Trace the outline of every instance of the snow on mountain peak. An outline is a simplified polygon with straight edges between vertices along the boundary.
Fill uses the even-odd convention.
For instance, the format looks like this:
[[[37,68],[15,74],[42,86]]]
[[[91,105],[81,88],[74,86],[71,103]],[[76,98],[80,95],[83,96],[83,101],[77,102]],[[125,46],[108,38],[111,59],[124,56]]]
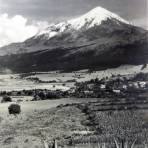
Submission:
[[[68,21],[74,29],[79,29],[83,27],[86,23],[90,24],[88,26],[88,28],[95,26],[93,25],[100,25],[102,21],[107,20],[109,17],[110,19],[113,18],[125,23],[129,23],[117,15],[101,7],[97,7],[93,9],[87,13],[79,17],[80,18],[73,19],[69,21]]]
[[[120,17],[121,16],[116,15],[116,14],[109,11],[101,7],[96,7],[87,13],[77,18],[69,20],[69,21],[62,22],[58,24],[51,24],[47,29],[40,32],[36,35],[36,37],[41,35],[45,35],[49,40],[52,37],[56,36],[57,34],[65,31],[66,30],[75,29],[73,30],[78,30],[84,27],[85,26],[86,28],[90,28],[96,25],[99,25],[104,21],[108,19],[115,19],[120,21],[121,22],[129,24],[128,23],[128,22]]]

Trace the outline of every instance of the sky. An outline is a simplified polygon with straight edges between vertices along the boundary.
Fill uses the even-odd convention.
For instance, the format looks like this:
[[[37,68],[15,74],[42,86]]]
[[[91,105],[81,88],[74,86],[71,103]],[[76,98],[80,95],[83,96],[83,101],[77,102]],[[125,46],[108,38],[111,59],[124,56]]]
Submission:
[[[0,46],[1,46],[14,42],[21,42],[37,33],[39,30],[44,28],[48,26],[48,24],[53,23],[57,23],[61,21],[67,20],[81,15],[85,13],[98,6],[100,6],[109,10],[119,15],[123,18],[132,23],[135,25],[148,29],[148,0],[0,0]]]

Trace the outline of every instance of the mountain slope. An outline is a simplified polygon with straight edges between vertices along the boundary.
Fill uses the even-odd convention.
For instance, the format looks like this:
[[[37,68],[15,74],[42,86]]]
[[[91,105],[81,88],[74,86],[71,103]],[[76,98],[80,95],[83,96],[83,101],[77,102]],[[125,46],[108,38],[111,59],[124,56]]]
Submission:
[[[16,72],[44,71],[53,70],[77,70],[89,68],[98,69],[102,69],[110,67],[114,67],[118,66],[122,64],[140,64],[147,63],[148,48],[148,42],[147,38],[148,32],[141,28],[133,26],[118,16],[102,8],[99,7],[94,9],[86,14],[78,18],[73,19],[69,21],[60,23],[56,25],[52,25],[48,28],[35,36],[25,41],[24,43],[16,44],[18,48],[14,48],[16,54],[1,56],[0,59],[0,68],[8,68]],[[21,46],[21,48],[18,47]]]
[[[100,7],[97,7],[87,13],[77,18],[69,20],[70,21],[63,22],[56,24],[52,24],[47,28],[41,31],[37,34],[31,38],[22,43],[14,43],[4,47],[0,48],[0,55],[2,55],[18,53],[30,52],[44,49],[48,47],[50,46],[46,45],[47,40],[48,41],[54,37],[64,35],[62,34],[68,35],[68,33],[72,33],[78,32],[84,30],[86,30],[95,26],[97,26],[101,25],[102,22],[107,20],[109,19],[116,20],[116,23],[119,23],[119,21],[125,23],[129,23],[117,15],[105,9]],[[53,48],[57,46],[52,44],[51,43],[50,48]],[[75,40],[76,36],[75,38],[73,34],[73,37]]]

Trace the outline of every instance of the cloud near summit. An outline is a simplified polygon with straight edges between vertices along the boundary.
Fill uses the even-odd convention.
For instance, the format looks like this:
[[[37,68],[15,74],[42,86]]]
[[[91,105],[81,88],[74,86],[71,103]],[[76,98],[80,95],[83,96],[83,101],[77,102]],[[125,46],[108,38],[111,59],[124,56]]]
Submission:
[[[27,19],[24,17],[20,15],[16,15],[12,17],[9,17],[7,13],[0,15],[0,46],[2,46],[6,45],[10,43],[17,42],[21,42],[30,37],[36,34],[39,30],[41,26],[44,26],[47,24],[45,23],[40,22],[29,24]],[[44,23],[45,25],[43,25]]]

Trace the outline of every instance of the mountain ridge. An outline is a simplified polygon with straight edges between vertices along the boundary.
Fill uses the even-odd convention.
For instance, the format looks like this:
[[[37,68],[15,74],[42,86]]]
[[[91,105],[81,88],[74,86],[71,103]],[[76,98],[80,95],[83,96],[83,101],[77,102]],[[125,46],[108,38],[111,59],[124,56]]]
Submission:
[[[50,25],[52,26],[48,27],[48,29],[43,31],[42,33],[42,31],[38,34],[37,35],[37,36],[40,35],[52,32],[51,37],[49,34],[49,38],[50,38],[56,35],[56,31],[54,30],[59,30],[57,31],[62,32],[66,30],[67,29],[71,29],[78,30],[85,26],[87,26],[87,29],[91,27],[94,27],[94,25],[100,25],[102,21],[107,20],[109,17],[110,19],[113,18],[119,20],[122,22],[129,24],[128,23],[130,22],[128,22],[117,15],[101,7],[97,7],[91,10],[87,13],[77,18],[73,19],[63,22],[56,24]],[[53,33],[52,31],[53,28]]]
[[[125,20],[123,19],[119,16],[99,6],[89,11],[88,13],[84,14],[83,15],[73,19],[71,19],[67,21],[61,22],[57,24],[52,24],[47,27],[47,28],[42,30],[31,38],[27,39],[23,42],[19,43],[13,43],[6,46],[0,48],[0,55],[13,54],[18,53],[31,52],[37,50],[38,50],[35,45],[32,45],[36,47],[32,47],[32,46],[29,41],[32,40],[38,40],[41,38],[44,40],[49,40],[54,37],[61,34],[62,33],[70,31],[72,32],[76,31],[80,31],[84,29],[88,29],[93,27],[96,25],[101,25],[102,22],[107,20],[108,19],[114,19],[118,20],[115,22],[119,23],[118,21],[128,24],[130,24]],[[44,45],[36,46],[39,47],[39,51],[47,47]]]
[[[102,8],[98,8],[94,9],[86,14],[82,16],[81,20],[86,21],[84,16],[88,16],[91,12],[95,16],[94,14],[100,14],[103,12],[97,12],[98,10],[102,10],[110,14],[111,16],[101,16],[101,18],[96,25],[93,21],[93,26],[91,19],[89,25],[82,23],[82,27],[77,28],[77,23],[73,23],[74,25],[76,24],[76,29],[68,29],[61,31],[56,35],[49,38],[47,33],[40,34],[29,39],[22,43],[21,47],[18,51],[14,48],[17,52],[15,53],[3,56],[0,57],[0,68],[8,68],[16,72],[44,71],[57,70],[69,70],[94,69],[102,69],[110,67],[114,67],[119,66],[123,64],[140,64],[147,63],[148,55],[148,41],[147,39],[148,35],[148,31],[138,27],[132,25],[122,19],[118,19],[118,16]],[[74,20],[74,22],[77,22],[81,16]],[[48,28],[49,33],[51,28]],[[111,17],[113,15],[117,17]],[[98,15],[97,18],[100,18]]]

